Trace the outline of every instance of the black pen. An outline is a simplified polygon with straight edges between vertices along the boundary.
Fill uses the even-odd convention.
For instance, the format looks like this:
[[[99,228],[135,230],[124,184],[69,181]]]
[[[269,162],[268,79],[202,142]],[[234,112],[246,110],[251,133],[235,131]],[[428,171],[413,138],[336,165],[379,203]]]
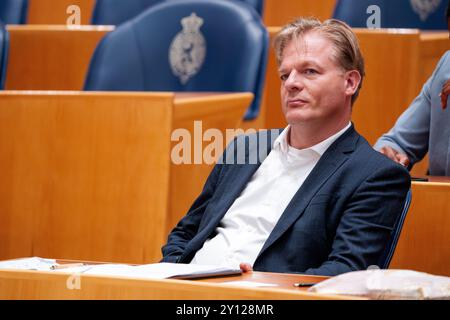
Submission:
[[[301,282],[299,283],[294,283],[293,285],[296,287],[309,287],[314,285],[317,283],[309,283],[305,282]]]

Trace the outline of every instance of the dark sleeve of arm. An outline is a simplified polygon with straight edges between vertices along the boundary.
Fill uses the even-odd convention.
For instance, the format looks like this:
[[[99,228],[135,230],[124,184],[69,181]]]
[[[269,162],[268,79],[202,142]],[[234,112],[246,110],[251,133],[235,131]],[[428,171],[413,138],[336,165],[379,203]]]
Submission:
[[[319,267],[306,270],[305,274],[322,275],[327,275],[331,276],[357,270],[365,270],[371,265],[377,265],[382,254],[390,238],[395,222],[402,211],[405,199],[410,186],[410,178],[408,173],[405,169],[395,164],[378,170],[366,179],[349,200],[338,227],[336,233],[328,259]]]

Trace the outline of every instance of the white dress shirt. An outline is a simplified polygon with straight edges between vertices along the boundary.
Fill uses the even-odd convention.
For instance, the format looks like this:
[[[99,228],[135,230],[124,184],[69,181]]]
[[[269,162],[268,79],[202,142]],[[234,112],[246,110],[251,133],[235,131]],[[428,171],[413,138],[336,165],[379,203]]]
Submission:
[[[238,268],[241,262],[253,264],[267,239],[284,211],[295,194],[301,186],[321,157],[332,143],[350,127],[350,122],[346,127],[334,135],[311,147],[303,149],[296,149],[290,146],[287,139],[290,126],[286,128],[274,142],[272,150],[252,177],[241,194],[234,202],[222,219],[215,231],[216,235],[212,238],[208,239],[194,257],[191,263],[209,265],[223,265]]]

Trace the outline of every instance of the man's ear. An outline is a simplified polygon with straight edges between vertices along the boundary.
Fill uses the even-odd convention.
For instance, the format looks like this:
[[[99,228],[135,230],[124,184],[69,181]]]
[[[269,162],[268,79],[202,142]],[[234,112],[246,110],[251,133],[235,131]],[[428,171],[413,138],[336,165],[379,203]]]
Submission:
[[[356,92],[361,81],[361,77],[360,73],[356,70],[350,70],[352,71],[347,71],[345,75],[345,93],[350,96],[352,96]]]

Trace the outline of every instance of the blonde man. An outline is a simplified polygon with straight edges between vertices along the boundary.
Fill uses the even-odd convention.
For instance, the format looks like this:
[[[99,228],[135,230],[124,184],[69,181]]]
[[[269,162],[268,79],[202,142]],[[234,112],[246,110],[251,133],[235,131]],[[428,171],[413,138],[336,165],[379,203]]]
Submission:
[[[289,124],[266,150],[260,150],[270,138],[264,131],[257,134],[258,144],[251,144],[252,136],[240,136],[225,150],[224,159],[230,159],[240,145],[244,147],[247,160],[255,153],[262,154],[257,164],[222,161],[215,166],[206,183],[203,190],[186,215],[172,231],[163,250],[163,261],[170,262],[239,266],[244,270],[332,275],[366,268],[371,265],[379,264],[397,218],[401,212],[410,183],[410,177],[405,169],[374,150],[355,130],[350,121],[352,105],[356,98],[364,75],[364,64],[355,35],[345,23],[335,20],[299,19],[283,28],[275,40],[275,50],[278,58],[283,112]]]

